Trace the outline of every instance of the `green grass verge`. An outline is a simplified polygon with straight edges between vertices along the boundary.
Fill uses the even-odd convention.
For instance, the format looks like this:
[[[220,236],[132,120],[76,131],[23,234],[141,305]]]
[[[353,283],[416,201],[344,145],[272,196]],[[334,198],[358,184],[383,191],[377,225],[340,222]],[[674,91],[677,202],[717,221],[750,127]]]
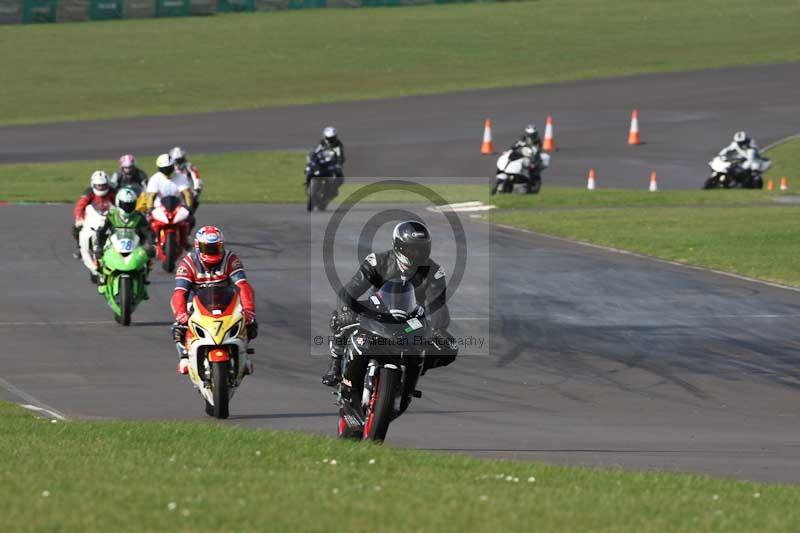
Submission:
[[[800,256],[800,243],[797,238],[797,229],[800,225],[800,208],[788,205],[778,206],[773,201],[779,193],[765,191],[673,191],[656,193],[608,190],[589,192],[575,189],[558,191],[544,188],[540,198],[532,201],[524,197],[504,198],[501,206],[511,208],[494,212],[489,216],[493,222],[510,225],[585,242],[629,250],[687,264],[698,265],[800,287],[800,267],[795,258]],[[773,179],[777,188],[781,176],[789,176],[790,182],[789,195],[800,182],[800,140],[793,140],[768,152],[775,163],[767,177]],[[564,208],[556,212],[537,209],[514,209],[534,206],[538,207]]]
[[[636,206],[749,204],[755,202],[769,202],[773,194],[755,191],[678,191],[654,194],[638,191],[606,189],[588,193],[584,189],[544,186],[541,194],[534,196],[512,195],[489,197],[489,181],[488,177],[485,185],[420,185],[405,191],[380,191],[368,197],[365,201],[390,203],[427,202],[425,195],[430,188],[448,203],[474,200],[489,201],[503,208],[558,208]],[[191,158],[201,171],[205,181],[204,203],[305,203],[302,172],[305,162],[305,154],[294,152],[241,152],[222,154],[193,154]],[[90,173],[96,169],[103,169],[110,173],[115,169],[117,161],[112,160],[0,165],[0,201],[19,202],[73,202],[88,184]],[[343,186],[339,199],[343,201],[365,185],[350,183]],[[155,156],[139,156],[140,165],[150,170]]]
[[[204,155],[192,155],[191,159],[200,169],[205,181],[203,203],[304,203],[306,199],[303,183],[303,170],[305,163],[305,154],[293,152],[242,152],[235,153]],[[103,169],[110,173],[115,169],[116,161],[110,160],[0,165],[0,201],[15,202],[74,202],[88,185],[89,176],[95,169]],[[431,189],[444,198],[446,203],[488,198],[488,183],[486,186],[468,185],[431,185]],[[418,186],[406,191],[383,191],[370,196],[366,201],[396,203],[428,201],[421,195],[428,187]],[[364,186],[357,184],[346,184],[341,190],[340,199],[346,198]],[[139,161],[143,168],[151,168],[155,156],[139,156]]]
[[[798,25],[800,6],[795,0],[775,0],[760,4],[756,16],[741,16],[753,10],[749,0],[673,0],[657,2],[634,0],[542,0],[533,2],[411,7],[396,9],[315,10],[173,19],[152,19],[29,26],[4,26],[0,40],[0,71],[9,73],[0,85],[0,124],[190,112],[407,95],[641,73],[800,60]]]
[[[700,209],[690,207],[594,209],[549,212],[513,211],[493,213],[490,218],[493,222],[515,226],[586,242],[628,250],[688,264],[698,265],[791,285],[800,286],[800,267],[796,260],[800,253],[800,243],[797,238],[797,229],[800,225],[800,210],[796,207],[781,207],[771,206],[749,207],[741,206]]]
[[[799,487],[715,479],[704,476],[545,466],[537,463],[484,460],[391,448],[300,434],[230,428],[226,424],[171,422],[57,422],[35,418],[22,409],[5,403],[0,404],[0,466],[0,484],[3,488],[0,510],[7,531],[264,531],[443,531],[585,531],[589,530],[668,531],[790,531],[800,529]]]
[[[787,177],[789,182],[790,192],[793,188],[796,192],[800,191],[800,137],[784,143],[769,151],[766,155],[773,161],[773,165],[765,176],[768,180],[773,178],[776,188],[779,184],[781,177]]]

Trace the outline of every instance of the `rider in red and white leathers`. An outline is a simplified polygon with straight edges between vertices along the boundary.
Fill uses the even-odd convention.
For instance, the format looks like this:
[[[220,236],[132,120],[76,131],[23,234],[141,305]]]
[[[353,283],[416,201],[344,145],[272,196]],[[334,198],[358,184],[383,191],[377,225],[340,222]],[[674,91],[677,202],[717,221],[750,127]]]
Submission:
[[[115,193],[110,190],[110,185],[108,176],[105,171],[98,170],[91,175],[90,182],[90,187],[86,189],[76,203],[73,211],[74,223],[72,229],[72,234],[76,244],[76,248],[79,248],[79,236],[81,230],[84,222],[86,208],[91,204],[97,212],[103,213],[108,211],[110,207],[114,205]],[[79,249],[73,255],[76,259],[81,257]]]
[[[258,328],[256,320],[254,291],[247,279],[243,264],[235,253],[224,250],[224,239],[220,229],[213,226],[204,226],[197,231],[194,243],[194,250],[183,258],[177,269],[175,278],[176,284],[171,300],[171,306],[175,320],[173,327],[173,338],[178,346],[180,357],[178,365],[178,372],[184,374],[188,372],[187,354],[182,348],[189,316],[187,305],[191,292],[200,287],[217,286],[236,286],[242,305],[242,314],[247,326],[248,338],[256,338]],[[252,373],[252,364],[248,360],[247,373]]]

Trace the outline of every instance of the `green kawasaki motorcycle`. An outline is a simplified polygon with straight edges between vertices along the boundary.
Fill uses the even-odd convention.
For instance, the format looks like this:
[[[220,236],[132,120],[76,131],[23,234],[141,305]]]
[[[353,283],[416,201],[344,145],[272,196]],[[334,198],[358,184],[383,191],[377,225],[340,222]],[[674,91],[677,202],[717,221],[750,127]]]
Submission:
[[[116,321],[125,326],[130,324],[133,311],[140,302],[149,298],[145,286],[149,258],[144,248],[140,244],[140,240],[134,229],[120,228],[113,233],[108,241],[102,257],[100,261],[101,283],[98,287],[98,292],[104,296],[108,304],[114,312]]]

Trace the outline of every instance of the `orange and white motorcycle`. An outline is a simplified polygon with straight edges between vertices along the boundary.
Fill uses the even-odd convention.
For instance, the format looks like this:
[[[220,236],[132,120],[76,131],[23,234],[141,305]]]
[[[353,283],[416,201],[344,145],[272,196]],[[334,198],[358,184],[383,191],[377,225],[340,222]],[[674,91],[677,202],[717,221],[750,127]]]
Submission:
[[[195,292],[189,305],[190,316],[185,341],[185,347],[189,360],[189,377],[204,399],[206,412],[210,416],[223,419],[229,417],[229,402],[247,374],[246,369],[252,368],[247,355],[255,353],[248,345],[248,334],[242,311],[242,305],[237,291],[232,287],[202,287]]]

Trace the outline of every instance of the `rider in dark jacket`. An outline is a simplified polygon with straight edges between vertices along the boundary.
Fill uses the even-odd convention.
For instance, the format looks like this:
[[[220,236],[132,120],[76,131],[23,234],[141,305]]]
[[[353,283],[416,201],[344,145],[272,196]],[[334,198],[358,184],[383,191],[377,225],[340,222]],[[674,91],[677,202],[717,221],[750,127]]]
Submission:
[[[335,127],[328,126],[323,129],[323,135],[318,144],[310,154],[313,155],[327,149],[331,150],[336,154],[337,162],[336,160],[335,174],[336,178],[335,183],[336,191],[343,183],[343,165],[345,161],[345,155],[343,143],[339,140],[337,131]],[[307,189],[310,179],[309,167],[307,165],[306,170],[306,180],[305,184]]]
[[[136,165],[136,160],[133,154],[125,154],[119,158],[120,168],[111,175],[110,184],[112,190],[117,191],[124,187],[130,188],[138,195],[142,193],[146,186],[148,177],[146,173]]]
[[[434,332],[434,337],[451,341],[451,337],[446,331],[450,321],[446,300],[446,283],[444,269],[430,258],[431,242],[430,233],[425,225],[416,221],[406,221],[397,225],[393,232],[393,250],[369,254],[360,265],[359,269],[349,282],[339,291],[337,306],[331,317],[330,325],[333,335],[330,345],[331,357],[330,367],[321,380],[326,385],[333,386],[342,378],[341,361],[350,330],[357,321],[359,305],[357,301],[370,287],[380,288],[385,281],[399,278],[414,285],[416,301],[424,306]],[[426,357],[425,370],[449,364],[455,359],[455,350],[444,350]]]

